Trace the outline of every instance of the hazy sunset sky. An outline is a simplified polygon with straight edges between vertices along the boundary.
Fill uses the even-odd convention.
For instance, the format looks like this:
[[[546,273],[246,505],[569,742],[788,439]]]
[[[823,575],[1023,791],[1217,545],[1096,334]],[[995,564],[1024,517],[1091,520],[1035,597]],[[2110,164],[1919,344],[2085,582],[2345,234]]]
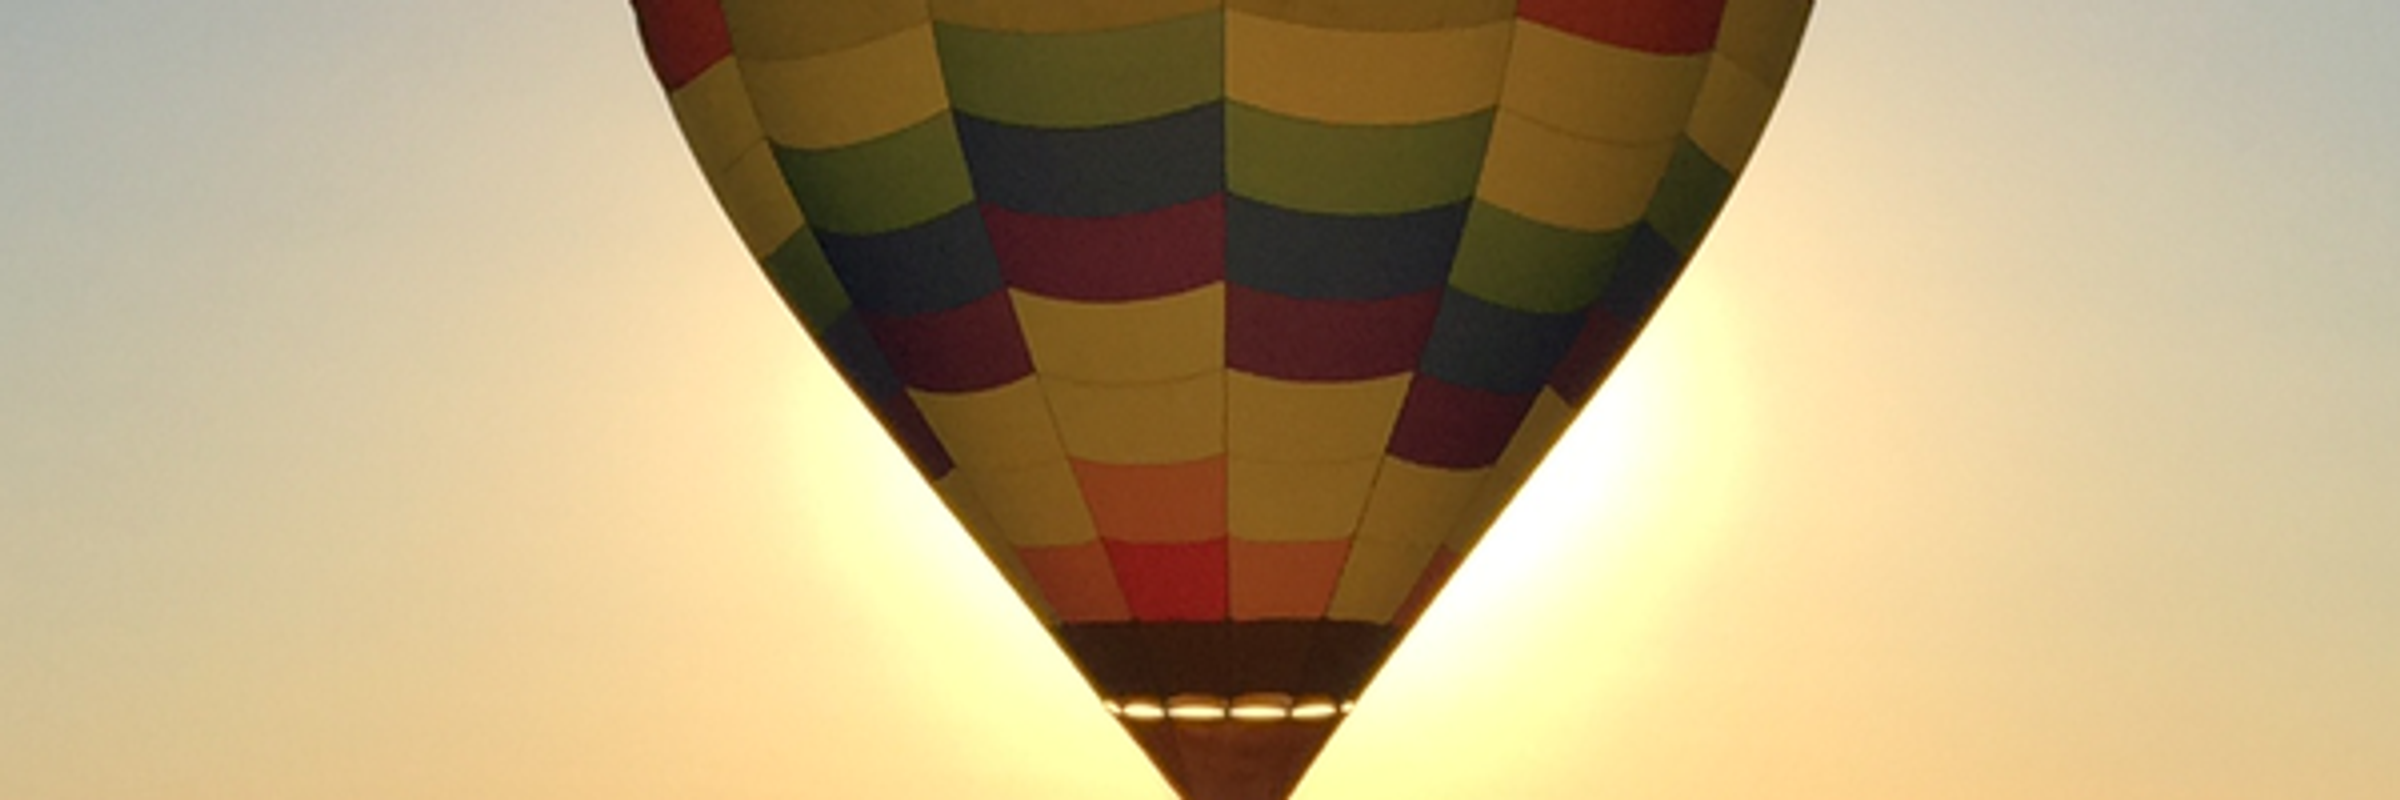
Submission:
[[[0,796],[14,800],[654,800],[658,798],[1156,798],[1172,795],[836,378],[749,263],[690,160],[619,1],[76,0],[15,5],[0,26]],[[2368,800],[2400,787],[2400,8],[2388,0],[1895,2],[1822,2],[1777,118],[1714,234],[1631,357],[1387,668],[1301,788],[1300,799],[1683,800]]]

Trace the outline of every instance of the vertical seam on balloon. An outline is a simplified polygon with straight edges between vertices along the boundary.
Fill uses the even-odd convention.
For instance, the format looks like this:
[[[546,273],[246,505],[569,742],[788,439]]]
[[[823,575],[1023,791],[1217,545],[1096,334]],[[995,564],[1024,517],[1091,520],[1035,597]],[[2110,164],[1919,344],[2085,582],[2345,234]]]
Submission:
[[[1386,433],[1384,450],[1369,481],[1366,497],[1351,528],[1349,539],[1351,546],[1341,577],[1337,577],[1333,595],[1328,601],[1325,618],[1331,620],[1334,600],[1340,597],[1351,567],[1359,556],[1360,534],[1369,509],[1373,507],[1377,488],[1381,485],[1391,458],[1395,457],[1390,452],[1391,440],[1408,409],[1408,398],[1413,391],[1404,391],[1400,408],[1394,418],[1392,431]],[[1424,379],[1424,356],[1438,330],[1441,306],[1447,305],[1451,276],[1457,271],[1459,251],[1464,242],[1462,218],[1461,236],[1453,243],[1442,285],[1443,297],[1437,304],[1435,315],[1436,326],[1419,350],[1417,362],[1410,375],[1408,389],[1413,390],[1415,383]],[[1512,6],[1508,37],[1502,57],[1502,67],[1490,110],[1496,121],[1514,60],[1518,21]],[[1491,150],[1491,130],[1486,130],[1482,162],[1488,162]],[[1470,191],[1467,200],[1470,211],[1480,192]],[[1484,163],[1477,163],[1477,182],[1479,186]],[[1394,620],[1387,618],[1378,624],[1389,626]]]
[[[1230,236],[1232,196],[1230,184],[1230,114],[1219,113],[1219,190],[1225,206],[1218,218],[1219,257],[1218,284],[1226,288],[1227,300],[1220,307],[1219,383],[1219,450],[1225,462],[1223,502],[1224,531],[1223,592],[1224,624],[1234,624],[1233,595],[1236,591],[1233,561],[1232,505],[1231,402],[1230,356],[1231,340],[1230,262],[1232,256]],[[1232,57],[1228,44],[1231,16],[1226,1],[1216,2],[1217,27],[1217,101],[1222,109],[1230,105],[1229,77]]]
[[[947,71],[942,69],[938,37],[944,24],[934,16],[931,0],[924,2],[927,23],[936,39],[935,68],[943,85],[945,111],[950,115],[954,132],[963,138],[964,134],[961,118],[964,112],[957,109],[951,97]],[[1046,379],[1037,365],[1030,374],[1041,394],[1045,415],[1063,458],[1066,451],[1065,437]],[[979,208],[983,200],[976,192],[974,179],[976,165],[962,147],[959,155],[969,178],[969,205],[977,208],[977,222],[987,247],[994,247],[989,226],[983,223]],[[1078,480],[1076,488],[1077,498],[1087,518],[1094,517],[1088,497]],[[1108,576],[1120,598],[1125,597],[1125,588],[1112,567]],[[1022,318],[1016,318],[1016,335],[1024,342],[1025,336]],[[1010,290],[1004,270],[1000,276],[1004,295]],[[1106,555],[1104,540],[1098,537],[1095,529],[1094,544],[1101,545],[1104,559]],[[1051,626],[1064,626],[1064,619],[1047,620]],[[1030,359],[1031,346],[1028,340],[1025,344]],[[1009,300],[1014,319],[1013,297]],[[1128,606],[1129,622],[1132,614]],[[1069,458],[1070,473],[1072,462]]]

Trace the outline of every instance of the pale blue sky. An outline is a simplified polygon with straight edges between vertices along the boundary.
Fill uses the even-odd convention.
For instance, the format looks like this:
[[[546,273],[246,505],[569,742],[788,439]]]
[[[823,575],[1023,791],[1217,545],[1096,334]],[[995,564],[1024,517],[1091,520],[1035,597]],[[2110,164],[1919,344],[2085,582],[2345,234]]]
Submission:
[[[161,798],[1165,797],[1163,788],[841,390],[749,266],[683,151],[618,2],[32,3],[0,28],[0,797],[66,800]],[[1734,798],[2384,798],[2400,775],[2400,375],[2400,6],[2368,0],[1825,4],[1783,107],[1717,234],[1617,379],[1394,662],[1301,790],[1306,797]]]

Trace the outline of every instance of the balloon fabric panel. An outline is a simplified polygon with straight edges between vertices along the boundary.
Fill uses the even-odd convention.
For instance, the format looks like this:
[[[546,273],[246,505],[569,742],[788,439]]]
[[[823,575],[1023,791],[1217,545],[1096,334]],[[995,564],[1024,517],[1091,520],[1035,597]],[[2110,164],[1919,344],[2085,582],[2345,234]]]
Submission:
[[[1273,461],[1236,455],[1229,458],[1227,519],[1230,533],[1239,542],[1308,542],[1347,541],[1357,527],[1381,460],[1380,455],[1344,461]]]
[[[1631,344],[1722,209],[1790,72],[1810,0],[819,0],[634,0],[645,48],[700,166],[743,240],[796,317],[1178,789],[1194,800],[1282,797],[1390,651]],[[1257,696],[1290,724],[1218,728],[1164,713],[1186,705],[1219,715]],[[1171,721],[1136,722],[1141,707]]]
[[[1083,302],[1053,299],[1012,289],[1012,299],[1035,365],[1040,374],[1083,383],[1154,383],[1219,371],[1224,364],[1224,285],[1216,283],[1173,295],[1116,302]]]
[[[1449,274],[1468,206],[1464,202],[1387,215],[1349,215],[1296,211],[1241,197],[1229,200],[1223,235],[1228,280],[1248,288],[1300,300],[1382,300],[1439,288]]]
[[[993,528],[1006,544],[1016,547],[1043,547],[1082,544],[1098,539],[1098,530],[1083,496],[1083,490],[1070,464],[1064,458],[1011,467],[986,467],[962,466],[957,470],[968,488],[980,499]]]
[[[1224,22],[1218,13],[1199,13],[1125,28],[1068,34],[1030,34],[980,29],[967,24],[938,24],[935,29],[941,52],[941,66],[953,102],[961,113],[1000,124],[1046,129],[1091,128],[1156,118],[1217,101],[1223,94]]]
[[[1007,284],[1028,293],[1061,300],[1094,301],[1134,300],[1182,293],[1219,282],[1224,278],[1227,242],[1225,197],[1220,194],[1150,211],[1103,217],[1069,217],[1022,213],[985,202],[981,209]]]

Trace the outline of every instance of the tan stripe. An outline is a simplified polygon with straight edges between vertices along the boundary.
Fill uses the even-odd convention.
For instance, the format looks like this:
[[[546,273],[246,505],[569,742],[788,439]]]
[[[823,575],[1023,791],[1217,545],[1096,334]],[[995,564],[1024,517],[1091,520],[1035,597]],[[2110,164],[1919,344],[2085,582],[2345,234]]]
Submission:
[[[1720,57],[1713,62],[1690,122],[1689,135],[1702,151],[1737,176],[1745,169],[1765,129],[1778,97],[1774,89],[1735,63]]]
[[[1248,14],[1230,13],[1226,20],[1226,87],[1230,98],[1293,117],[1340,124],[1407,124],[1451,118],[1487,109],[1498,103],[1501,78],[1507,64],[1511,23],[1501,20],[1472,27],[1399,32],[1338,30],[1290,23]]]
[[[1097,532],[1072,468],[1062,459],[1018,468],[960,467],[958,471],[981,500],[1000,538],[1012,546],[1034,547],[1072,545],[1096,540]]]
[[[1491,143],[1476,192],[1479,198],[1533,220],[1568,229],[1594,232],[1616,230],[1637,221],[1645,212],[1674,151],[1674,141],[1632,145],[1580,138],[1504,110],[1495,122]]]
[[[1720,28],[1716,51],[1746,69],[1770,87],[1779,89],[1785,84],[1799,48],[1813,5],[1812,0],[1728,0]]]
[[[1518,22],[1501,107],[1524,117],[1581,137],[1629,144],[1671,140],[1682,130],[1708,68],[1707,54],[1657,55],[1577,37],[1540,24]]]
[[[783,60],[744,59],[744,71],[766,136],[786,146],[805,149],[829,149],[873,139],[911,126],[949,107],[930,25],[919,25],[850,49],[803,59]]]
[[[1359,524],[1356,540],[1360,542],[1404,543],[1431,547],[1449,539],[1492,470],[1490,466],[1467,470],[1453,470],[1416,464],[1399,458],[1387,456],[1383,461]]]
[[[1224,361],[1224,284],[1214,284],[1173,296],[1137,301],[1083,302],[1054,299],[1011,289],[1011,299],[1036,368],[1043,376],[1097,383],[1157,382],[1223,367]]]
[[[1406,373],[1361,381],[1341,382],[1286,381],[1234,371],[1229,374],[1227,387],[1228,449],[1234,456],[1281,462],[1326,462],[1374,458],[1383,453],[1407,392],[1410,376]]]
[[[1378,457],[1331,462],[1281,463],[1234,457],[1229,462],[1228,522],[1231,534],[1239,539],[1280,542],[1348,539],[1356,529],[1382,458]]]
[[[952,394],[909,389],[909,393],[946,450],[959,465],[974,467],[1024,467],[1059,461],[1065,457],[1041,386],[1036,378],[1029,376],[1016,382],[981,392]]]
[[[724,58],[687,84],[671,93],[669,99],[674,114],[697,161],[705,172],[713,175],[727,168],[734,160],[764,141],[764,134],[751,103],[738,61]]]
[[[1353,543],[1349,559],[1326,615],[1329,619],[1385,624],[1391,621],[1416,584],[1438,547],[1429,543],[1392,543],[1359,541]]]
[[[1188,462],[1224,453],[1225,409],[1224,370],[1218,369],[1180,379],[1140,384],[1098,384],[1046,377],[1041,379],[1068,455],[1088,461],[1125,465],[1161,465]]]
[[[761,139],[745,154],[731,163],[723,172],[708,175],[711,186],[730,221],[754,258],[765,258],[805,226],[805,217],[790,190],[767,142]]]
[[[937,495],[967,530],[978,546],[1000,571],[1003,577],[1020,599],[1046,624],[1055,618],[1053,611],[1012,548],[991,532],[994,527],[979,498],[966,484],[957,471],[932,484]]]

